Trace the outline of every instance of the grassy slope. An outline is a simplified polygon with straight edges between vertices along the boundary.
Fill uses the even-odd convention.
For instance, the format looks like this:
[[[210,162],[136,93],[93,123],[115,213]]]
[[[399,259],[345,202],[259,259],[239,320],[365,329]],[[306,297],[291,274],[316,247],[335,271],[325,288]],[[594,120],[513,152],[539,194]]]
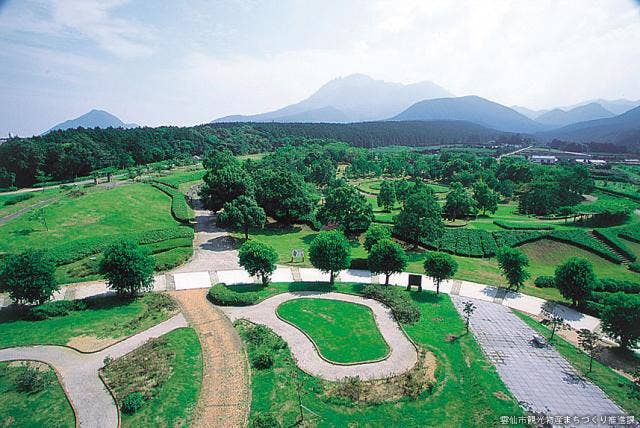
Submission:
[[[278,315],[295,325],[310,336],[318,348],[320,354],[329,360],[339,363],[353,363],[373,360],[385,357],[389,351],[389,347],[384,340],[377,327],[371,310],[365,306],[341,301],[320,299],[296,299],[282,304],[277,310]]]
[[[33,196],[29,199],[12,205],[5,205],[6,202],[20,196],[18,195],[0,194],[0,218],[14,213],[20,210],[31,206],[39,202],[56,197],[61,195],[61,190],[57,188],[45,189],[44,191],[28,192]]]
[[[418,304],[422,313],[421,322],[405,328],[409,336],[419,344],[424,345],[435,354],[438,364],[436,372],[438,383],[432,395],[426,392],[417,400],[404,399],[398,402],[373,405],[355,404],[344,404],[322,397],[321,381],[307,375],[296,368],[288,351],[281,351],[276,355],[274,368],[266,370],[254,370],[252,374],[252,391],[251,416],[264,412],[271,412],[284,421],[284,427],[293,424],[297,416],[295,372],[302,380],[302,403],[318,415],[319,419],[306,411],[305,416],[321,426],[396,426],[399,420],[406,426],[496,426],[500,415],[521,415],[522,411],[501,381],[494,368],[486,359],[472,335],[464,335],[451,343],[444,339],[449,334],[460,334],[464,332],[463,323],[448,297],[427,292],[419,293],[412,291],[411,295]],[[291,287],[286,284],[275,284],[264,292],[272,294],[287,290]],[[339,291],[353,292],[361,288],[357,285],[340,284]],[[299,288],[300,284],[292,284],[293,289]]]
[[[160,426],[175,427],[188,425],[193,416],[202,382],[202,369],[203,365],[200,344],[194,330],[190,328],[180,328],[165,335],[169,348],[175,355],[171,365],[172,371],[165,383],[161,386],[157,395],[152,399],[145,403],[139,411],[133,415],[122,415],[122,427]]]
[[[75,427],[75,416],[73,410],[66,397],[64,392],[53,371],[49,369],[53,380],[42,392],[32,393],[18,392],[15,388],[14,380],[20,368],[10,367],[8,363],[0,363],[0,412],[0,426],[7,427]]]
[[[592,372],[588,373],[589,362],[589,358],[585,353],[578,349],[572,344],[560,337],[554,336],[553,345],[560,354],[570,362],[572,366],[584,376],[603,390],[608,396],[625,410],[636,417],[640,416],[640,401],[636,398],[631,397],[629,393],[632,390],[633,382],[617,373],[606,365],[594,360]],[[547,327],[532,318],[517,311],[514,312],[526,323],[535,330],[549,338],[550,331]]]
[[[92,335],[101,338],[121,338],[146,329],[168,318],[170,312],[150,310],[149,303],[157,301],[159,295],[147,294],[132,301],[120,301],[114,298],[104,298],[99,300],[88,310],[72,312],[68,315],[40,321],[29,321],[16,319],[5,311],[0,312],[0,348],[36,344],[55,344],[64,345],[73,337],[84,335]]]

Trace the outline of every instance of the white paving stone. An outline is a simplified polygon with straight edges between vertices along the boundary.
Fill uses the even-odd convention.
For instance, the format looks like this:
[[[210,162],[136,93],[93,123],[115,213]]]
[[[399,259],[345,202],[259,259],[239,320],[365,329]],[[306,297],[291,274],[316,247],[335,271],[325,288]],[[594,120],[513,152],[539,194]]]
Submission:
[[[278,267],[274,272],[271,277],[271,281],[274,282],[294,282],[293,275],[290,268],[284,267]]]
[[[219,282],[229,285],[238,284],[243,284],[254,283],[255,279],[248,274],[245,270],[241,269],[234,269],[236,270],[217,271]]]
[[[323,273],[316,269],[310,268],[301,268],[299,269],[302,281],[307,282],[329,282],[329,273]]]
[[[175,286],[176,290],[184,290],[193,289],[208,288],[212,286],[210,278],[209,273],[205,271],[206,272],[197,272],[179,273],[173,274]]]
[[[495,297],[498,290],[494,287],[483,286],[465,281],[460,281],[461,285],[459,295],[461,296],[473,298],[481,300],[489,301],[493,301]]]
[[[360,270],[351,269],[340,272],[340,280],[343,282],[361,283],[370,284],[372,276],[371,272],[364,270]]]

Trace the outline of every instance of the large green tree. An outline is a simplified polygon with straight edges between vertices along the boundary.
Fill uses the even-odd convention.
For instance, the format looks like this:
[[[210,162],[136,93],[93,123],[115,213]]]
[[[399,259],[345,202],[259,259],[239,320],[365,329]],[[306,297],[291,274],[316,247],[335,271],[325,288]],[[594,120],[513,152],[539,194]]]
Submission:
[[[384,239],[372,246],[368,256],[368,260],[369,270],[374,274],[385,274],[385,285],[389,285],[389,279],[392,274],[402,272],[406,267],[408,262],[406,254],[400,245],[389,239]]]
[[[217,211],[223,207],[225,203],[233,200],[242,195],[252,196],[254,193],[254,184],[252,179],[248,173],[242,168],[238,166],[229,165],[216,170],[209,170],[204,177],[204,183],[201,188],[200,193],[204,205],[208,210]]]
[[[458,182],[454,182],[451,186],[451,190],[447,195],[445,204],[443,209],[446,217],[450,220],[454,220],[458,218],[463,218],[473,214],[477,211],[476,202],[466,189],[464,188],[462,184]]]
[[[140,246],[133,242],[124,240],[110,245],[105,251],[103,257],[100,262],[99,271],[107,279],[107,285],[119,295],[125,295],[134,296],[139,292],[148,290],[153,287],[153,274],[155,265],[155,261],[148,250]]]
[[[523,252],[515,248],[504,247],[498,251],[496,255],[499,266],[509,285],[509,288],[515,288],[517,291],[531,275],[526,269],[529,265],[529,259]]]
[[[424,261],[423,265],[426,275],[432,278],[436,286],[436,293],[439,294],[439,288],[442,282],[443,281],[452,278],[458,270],[458,264],[453,257],[448,254],[440,252],[429,252]],[[418,290],[421,291],[421,285]]]
[[[363,195],[361,195],[355,187],[347,185],[341,185],[336,187],[331,187],[327,189],[324,203],[317,213],[318,220],[325,224],[337,223],[347,235],[355,235],[364,232],[369,226],[373,219],[373,212],[372,208]]]
[[[601,313],[602,327],[605,332],[614,338],[618,339],[622,348],[628,349],[636,345],[640,339],[640,295],[636,294],[629,294],[622,292],[610,293],[604,301],[604,308]]]
[[[372,224],[368,229],[365,235],[363,245],[367,252],[371,251],[371,248],[377,243],[382,240],[387,239],[391,239],[392,235],[389,227],[383,225],[377,224]]]
[[[391,211],[397,201],[394,182],[385,180],[381,183],[379,193],[377,196],[377,202],[378,206],[383,207],[386,211]]]
[[[563,264],[557,267],[555,271],[555,283],[561,294],[572,301],[573,306],[583,303],[591,294],[595,286],[596,278],[591,262],[585,259],[576,257],[572,257]]]
[[[318,201],[318,197],[312,185],[306,183],[301,175],[290,170],[280,169],[261,168],[253,172],[256,184],[256,199],[259,205],[263,207],[267,215],[282,223],[288,224],[304,219],[312,213]]]
[[[309,253],[310,260],[313,266],[325,273],[329,273],[330,277],[330,284],[333,286],[336,274],[340,271],[350,267],[351,257],[351,248],[348,241],[342,232],[336,231],[323,231],[318,234],[310,244]]]
[[[478,181],[473,187],[473,197],[476,202],[478,210],[481,210],[483,215],[488,211],[493,214],[497,211],[499,198],[497,193],[492,190],[484,181]]]
[[[270,246],[264,243],[256,241],[247,241],[239,248],[239,263],[251,276],[259,275],[264,286],[268,285],[271,274],[275,271],[278,258],[277,252]]]
[[[59,286],[55,278],[55,266],[52,261],[48,258],[44,252],[30,249],[18,254],[10,254],[4,257],[0,263],[0,292],[7,292],[12,300],[18,304],[41,304],[50,299],[54,292],[58,290]]]
[[[442,214],[441,209],[434,197],[432,193],[421,191],[408,197],[400,213],[394,217],[394,233],[413,243],[415,247],[422,242],[430,243],[434,246],[444,233],[444,225],[442,221]]]
[[[237,230],[242,230],[245,236],[245,240],[248,240],[249,229],[252,227],[257,228],[263,228],[266,222],[266,216],[264,211],[251,196],[242,195],[237,198],[224,204],[223,211],[218,214],[217,219],[217,224],[221,227],[228,227]]]

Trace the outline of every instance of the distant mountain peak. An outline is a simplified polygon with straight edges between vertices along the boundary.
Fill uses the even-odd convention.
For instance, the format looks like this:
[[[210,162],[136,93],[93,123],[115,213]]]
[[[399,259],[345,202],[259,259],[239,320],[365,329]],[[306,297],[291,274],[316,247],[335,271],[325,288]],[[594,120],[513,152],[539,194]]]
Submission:
[[[591,102],[571,109],[563,109],[557,108],[540,115],[536,119],[536,121],[547,125],[559,127],[566,126],[575,123],[599,119],[607,118],[615,116],[615,114],[607,110],[601,105],[595,102]]]
[[[116,128],[120,127],[125,128],[132,128],[140,126],[134,123],[125,123],[114,115],[104,110],[97,109],[93,108],[88,112],[76,118],[62,122],[52,127],[43,134],[58,130],[74,129],[79,127],[88,128],[107,128],[111,127]]]

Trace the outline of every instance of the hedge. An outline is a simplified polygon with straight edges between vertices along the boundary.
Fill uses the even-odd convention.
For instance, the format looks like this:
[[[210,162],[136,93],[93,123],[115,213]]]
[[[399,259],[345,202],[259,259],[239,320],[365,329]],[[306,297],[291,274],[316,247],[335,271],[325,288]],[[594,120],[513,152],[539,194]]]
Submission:
[[[397,287],[376,285],[372,284],[365,286],[362,292],[365,297],[374,299],[380,301],[391,309],[395,319],[399,322],[409,324],[419,321],[421,314],[419,309],[415,303],[411,300],[408,294],[402,291]]]
[[[239,292],[230,288],[225,283],[218,283],[209,289],[208,294],[208,298],[213,304],[223,306],[250,306],[255,304],[259,299],[258,293],[253,291]]]
[[[604,241],[609,245],[619,252],[632,261],[636,261],[636,256],[626,245],[623,240],[619,238],[618,234],[618,230],[614,229],[594,229],[593,231],[594,235],[598,237]]]
[[[628,198],[635,201],[640,202],[640,195],[636,194],[632,194],[620,191],[614,190],[612,190],[606,187],[599,186],[595,186],[595,189],[611,195],[618,196],[625,198]]]
[[[634,263],[633,263],[628,266],[629,270],[633,271],[634,272],[640,273],[640,263],[636,262]]]
[[[504,229],[511,230],[554,230],[554,227],[550,225],[523,225],[516,223],[509,222],[497,220],[493,220],[493,224]]]
[[[48,254],[56,265],[65,265],[102,252],[110,245],[120,240],[130,240],[142,245],[154,243],[177,238],[188,238],[193,239],[194,233],[193,228],[181,226],[175,228],[154,230],[117,235],[94,237],[77,240],[66,243],[59,246],[47,249]]]
[[[555,231],[549,234],[549,238],[557,241],[571,244],[591,252],[615,263],[619,264],[622,262],[621,258],[602,243],[586,232],[587,231],[576,229],[564,230]]]
[[[151,185],[168,195],[172,198],[171,211],[175,219],[183,223],[189,223],[195,220],[195,214],[187,202],[184,194],[178,190],[166,184],[155,181],[150,183]]]
[[[632,226],[626,227],[619,231],[619,236],[623,238],[636,243],[640,243],[640,225],[636,225]]]
[[[18,194],[9,198],[9,199],[5,200],[4,205],[7,206],[15,205],[16,204],[30,199],[34,197],[34,193],[28,192],[30,193],[26,193]]]
[[[618,292],[622,292],[630,294],[640,294],[640,283],[636,283],[628,281],[623,281],[611,279],[602,279],[597,282],[594,290],[597,291],[613,293]]]

